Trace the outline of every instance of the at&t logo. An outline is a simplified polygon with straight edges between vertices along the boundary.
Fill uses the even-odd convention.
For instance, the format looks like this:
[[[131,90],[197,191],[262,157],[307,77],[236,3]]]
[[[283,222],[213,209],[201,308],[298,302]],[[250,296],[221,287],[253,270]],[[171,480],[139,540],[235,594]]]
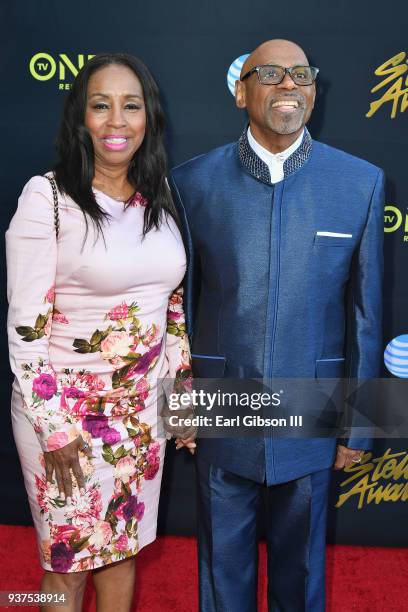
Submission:
[[[227,81],[228,87],[231,93],[231,94],[235,96],[235,83],[240,77],[240,73],[244,63],[249,56],[249,54],[243,54],[234,60],[234,61],[229,68],[227,75]]]
[[[391,340],[391,341],[387,346],[384,353],[384,359],[385,365],[389,372],[395,376],[401,378],[408,378],[408,334],[403,334]]]
[[[401,230],[403,233],[403,242],[408,242],[408,208],[406,212],[402,212],[397,206],[391,205],[387,205],[384,210],[384,233],[392,233]]]
[[[39,81],[47,81],[56,77],[59,82],[59,89],[70,89],[71,83],[64,82],[69,78],[75,78],[80,70],[84,65],[86,61],[94,57],[94,54],[79,54],[73,58],[69,58],[66,54],[62,53],[56,57],[44,52],[39,52],[32,57],[29,64],[29,68],[31,76]]]

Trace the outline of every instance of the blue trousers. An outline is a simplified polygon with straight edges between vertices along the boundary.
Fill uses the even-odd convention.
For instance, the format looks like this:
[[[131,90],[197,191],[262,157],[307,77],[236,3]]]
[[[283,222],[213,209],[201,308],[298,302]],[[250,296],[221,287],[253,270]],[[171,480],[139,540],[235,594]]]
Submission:
[[[325,612],[325,555],[326,521],[330,471],[326,469],[290,482],[268,487],[209,464],[197,456],[198,486],[198,530],[200,601],[200,612],[257,612],[258,543],[257,528],[260,501],[263,497],[262,490],[266,488],[268,505],[266,526],[268,563],[268,610],[275,612]]]

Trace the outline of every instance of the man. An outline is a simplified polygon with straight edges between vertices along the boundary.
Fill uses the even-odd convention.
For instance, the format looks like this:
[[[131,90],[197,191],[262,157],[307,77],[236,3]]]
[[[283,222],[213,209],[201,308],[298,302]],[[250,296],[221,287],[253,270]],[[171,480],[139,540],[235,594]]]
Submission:
[[[242,378],[370,378],[378,376],[381,345],[381,280],[382,273],[383,171],[364,161],[313,140],[305,127],[314,106],[316,69],[310,66],[300,46],[285,40],[271,40],[258,47],[245,62],[236,89],[236,106],[247,110],[249,123],[239,140],[183,164],[173,171],[171,183],[183,224],[189,260],[185,304],[191,340],[195,376]],[[267,488],[268,601],[270,610],[319,612],[324,610],[324,564],[326,513],[330,467],[342,468],[360,460],[367,441],[356,436],[338,446],[333,438],[287,439],[271,436],[260,439],[199,439],[198,447],[200,609],[204,612],[254,612],[257,607],[257,510],[263,487]],[[346,290],[352,294],[352,308],[346,309]]]

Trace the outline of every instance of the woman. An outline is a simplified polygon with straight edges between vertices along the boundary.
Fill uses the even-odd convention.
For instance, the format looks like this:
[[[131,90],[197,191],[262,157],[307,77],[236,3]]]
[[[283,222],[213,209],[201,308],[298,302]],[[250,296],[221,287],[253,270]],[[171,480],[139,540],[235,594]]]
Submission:
[[[154,540],[165,442],[157,437],[159,395],[157,380],[169,376],[185,381],[190,375],[190,354],[185,334],[180,284],[186,267],[185,253],[176,222],[176,215],[165,179],[166,161],[162,140],[163,118],[155,82],[142,61],[128,55],[96,55],[80,72],[67,99],[58,143],[59,161],[55,168],[57,208],[54,204],[52,186],[46,177],[34,176],[26,185],[6,236],[10,304],[8,326],[11,362],[15,377],[12,404],[13,428],[37,534],[44,575],[41,590],[67,593],[70,611],[80,610],[87,574],[92,570],[99,611],[129,610],[134,586],[133,554]]]

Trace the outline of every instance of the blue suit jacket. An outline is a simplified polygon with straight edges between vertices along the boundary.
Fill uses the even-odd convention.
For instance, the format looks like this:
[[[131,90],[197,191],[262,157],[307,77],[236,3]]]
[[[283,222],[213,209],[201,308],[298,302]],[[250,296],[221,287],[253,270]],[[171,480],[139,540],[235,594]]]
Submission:
[[[188,258],[188,267],[185,285],[185,306],[188,329],[192,340],[193,370],[198,377],[269,378],[353,377],[361,380],[378,377],[382,344],[381,328],[382,282],[383,192],[384,176],[380,169],[362,160],[311,139],[306,129],[303,143],[284,164],[285,179],[273,185],[270,181],[269,170],[250,148],[245,131],[239,140],[191,160],[174,169],[170,181],[174,198],[180,214]],[[200,439],[197,451],[221,467],[261,482],[266,477],[268,484],[283,482],[331,466],[337,441],[333,438],[281,439],[272,437],[263,439]],[[352,436],[348,442],[349,448],[368,448],[367,440]],[[351,308],[346,309],[346,295],[348,288],[352,297]],[[351,235],[337,237],[332,233]]]

